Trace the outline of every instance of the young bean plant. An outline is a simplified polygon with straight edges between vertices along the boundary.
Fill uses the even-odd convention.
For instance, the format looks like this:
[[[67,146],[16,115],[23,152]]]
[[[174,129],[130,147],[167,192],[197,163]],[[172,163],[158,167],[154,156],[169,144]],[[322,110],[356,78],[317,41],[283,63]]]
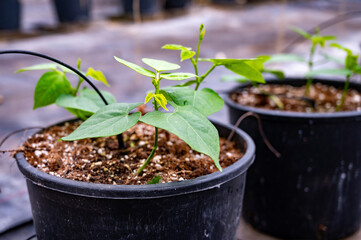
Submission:
[[[337,63],[343,64],[343,68],[320,69],[314,70],[307,73],[307,76],[311,77],[322,74],[337,75],[345,76],[345,82],[341,99],[338,103],[335,111],[339,111],[344,103],[347,93],[349,87],[350,81],[351,76],[355,74],[361,74],[361,67],[358,63],[359,54],[355,54],[349,49],[340,45],[341,44],[335,43],[331,43],[330,46],[341,50],[345,52],[346,54],[344,61],[340,61],[336,58],[330,58],[328,59],[333,60]]]
[[[209,156],[214,162],[216,167],[222,172],[222,169],[219,163],[219,155],[220,149],[218,132],[214,125],[207,119],[208,116],[220,110],[223,106],[224,102],[214,90],[207,88],[199,89],[200,85],[209,74],[214,69],[218,66],[223,66],[232,71],[260,82],[264,82],[262,75],[258,70],[263,63],[261,59],[199,59],[199,49],[205,33],[204,25],[201,25],[199,33],[199,41],[196,53],[190,48],[173,44],[163,48],[181,51],[181,60],[190,59],[192,62],[195,70],[195,74],[178,72],[170,72],[180,68],[179,65],[162,60],[146,58],[142,59],[143,63],[153,70],[147,69],[122,59],[115,57],[117,61],[140,74],[150,78],[154,87],[154,89],[146,94],[144,104],[152,100],[154,111],[149,112],[142,116],[140,112],[129,113],[143,103],[114,103],[102,108],[92,116],[81,124],[74,132],[61,139],[66,141],[70,141],[87,138],[103,137],[115,135],[122,133],[139,122],[145,123],[155,127],[154,143],[151,152],[142,166],[138,169],[137,174],[140,174],[152,159],[157,149],[158,139],[158,129],[160,128],[174,134],[184,141],[194,150]],[[202,60],[213,63],[211,68],[204,74],[200,76],[198,74],[198,61]],[[159,84],[163,80],[168,80],[175,81],[188,80],[186,83],[160,89]],[[195,91],[188,86],[196,84]],[[168,103],[172,108],[168,109]]]
[[[314,65],[314,56],[316,52],[317,46],[319,46],[324,49],[326,42],[327,41],[334,40],[337,38],[334,36],[322,36],[319,34],[319,30],[317,27],[313,35],[299,28],[293,27],[291,29],[305,38],[311,41],[311,45],[308,62],[308,69],[310,73],[313,69]],[[309,93],[311,84],[312,84],[313,79],[310,75],[306,75],[308,76],[305,90],[305,95],[306,97]]]
[[[67,76],[68,73],[75,74],[74,72],[56,63],[47,63],[45,64],[40,64],[20,69],[17,73],[36,70],[49,70],[43,74],[38,81],[34,93],[34,104],[33,109],[47,106],[55,103],[57,105],[66,109],[78,118],[85,120],[102,107],[105,104],[95,91],[87,88],[80,89],[81,84],[83,83],[84,79],[79,76],[76,86],[72,86]],[[86,76],[89,76],[94,79],[101,82],[107,86],[109,85],[104,75],[101,71],[95,70],[92,68],[88,68],[87,72],[82,73]],[[101,91],[107,102],[112,103],[116,102],[115,97],[110,93],[105,91]],[[77,67],[80,72],[81,70],[81,60],[78,58]]]

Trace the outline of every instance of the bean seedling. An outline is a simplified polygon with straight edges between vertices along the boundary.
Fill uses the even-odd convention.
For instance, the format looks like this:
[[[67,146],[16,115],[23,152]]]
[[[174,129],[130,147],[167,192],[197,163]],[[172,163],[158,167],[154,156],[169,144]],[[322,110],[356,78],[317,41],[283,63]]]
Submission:
[[[115,135],[122,133],[139,122],[145,123],[155,127],[154,145],[150,154],[142,166],[138,169],[137,174],[140,174],[152,159],[157,149],[158,137],[158,127],[174,134],[184,141],[194,150],[207,155],[212,158],[217,168],[222,171],[219,161],[219,155],[220,149],[218,132],[214,125],[206,117],[218,111],[223,107],[224,103],[217,93],[208,88],[198,90],[199,86],[210,73],[214,69],[218,66],[224,66],[228,69],[234,72],[258,82],[264,82],[263,76],[258,70],[263,63],[261,59],[199,59],[199,49],[205,33],[204,25],[201,25],[199,33],[199,41],[196,53],[189,48],[179,45],[167,45],[163,48],[181,51],[181,60],[191,59],[195,70],[195,74],[178,72],[170,72],[180,68],[179,65],[162,60],[146,58],[142,59],[143,63],[154,70],[147,69],[122,59],[115,57],[117,61],[140,74],[150,78],[155,89],[146,94],[144,104],[152,100],[154,111],[149,112],[142,116],[140,112],[129,113],[143,103],[114,103],[107,106],[103,107],[88,119],[81,124],[74,132],[61,139],[66,141],[70,141],[87,138],[103,137]],[[183,84],[160,89],[159,84],[162,79],[176,81],[192,79]],[[204,74],[200,76],[198,74],[198,61],[200,60],[213,63],[211,68]],[[187,87],[196,83],[195,90]],[[172,105],[172,110],[168,110],[167,104]],[[165,111],[160,111],[161,107]]]

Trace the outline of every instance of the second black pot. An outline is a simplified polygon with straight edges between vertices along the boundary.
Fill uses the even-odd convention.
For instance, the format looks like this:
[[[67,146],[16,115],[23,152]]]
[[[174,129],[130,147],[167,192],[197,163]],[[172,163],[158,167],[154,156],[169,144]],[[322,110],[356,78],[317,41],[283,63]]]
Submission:
[[[89,20],[90,16],[91,4],[92,0],[54,0],[54,2],[58,18],[60,22],[65,23],[70,22],[85,21]]]
[[[210,239],[218,240],[223,239],[229,240],[234,239],[241,215],[241,209],[247,168],[253,163],[255,150],[254,144],[250,137],[241,130],[237,130],[234,140],[239,148],[243,149],[246,147],[245,155],[234,164],[224,169],[222,173],[218,172],[186,181],[160,184],[135,186],[121,185],[96,184],[69,180],[47,174],[31,166],[24,158],[22,152],[16,155],[18,165],[20,170],[25,176],[28,188],[36,233],[39,240],[49,239],[54,240],[58,239],[77,240],[105,239],[109,240],[130,239],[152,240],[157,239],[191,240]],[[221,136],[226,137],[230,134],[232,127],[222,124],[215,124]]]
[[[155,14],[156,13],[160,11],[161,7],[160,1],[158,0],[139,0],[139,8],[140,14],[147,15]],[[133,0],[122,0],[124,12],[127,14],[132,15],[133,13]]]
[[[282,154],[278,159],[265,145],[258,129],[257,121],[249,117],[242,122],[241,126],[254,140],[256,144],[256,157],[255,164],[250,167],[247,177],[243,213],[244,219],[258,230],[283,239],[340,239],[355,232],[360,228],[361,220],[361,116],[361,112],[313,113],[301,113],[265,110],[240,105],[234,102],[227,97],[226,102],[229,107],[230,119],[232,123],[236,122],[241,115],[249,111],[257,113],[261,118],[264,131],[272,145]],[[277,84],[304,85],[306,81],[302,79],[289,79],[282,81],[273,81],[266,84],[279,83]],[[344,82],[315,80],[342,89]],[[351,88],[361,91],[361,84],[350,84]]]

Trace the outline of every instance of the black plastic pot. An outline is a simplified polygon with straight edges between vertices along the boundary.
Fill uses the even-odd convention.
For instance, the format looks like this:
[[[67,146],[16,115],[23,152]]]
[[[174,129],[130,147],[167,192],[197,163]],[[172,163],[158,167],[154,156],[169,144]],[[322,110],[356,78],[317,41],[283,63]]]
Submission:
[[[246,148],[245,154],[239,161],[224,169],[222,173],[218,172],[187,181],[162,184],[135,186],[96,184],[69,180],[47,174],[31,166],[24,158],[22,152],[16,155],[19,168],[26,178],[37,236],[39,240],[46,239],[74,239],[78,240],[89,239],[179,239],[195,240],[202,239],[234,239],[241,215],[241,206],[247,169],[253,162],[255,149],[254,144],[250,137],[242,131],[238,130],[234,140],[241,149]],[[221,136],[227,137],[232,129],[229,125],[215,124]]]
[[[20,28],[20,19],[21,5],[19,1],[20,0],[1,0],[0,3],[0,30],[16,30]]]
[[[166,9],[180,9],[188,7],[191,3],[191,0],[165,0],[164,7]]]
[[[58,18],[59,21],[63,23],[82,21],[86,21],[89,20],[92,0],[54,0],[54,2]]]
[[[256,120],[251,118],[245,119],[240,126],[254,139],[256,145],[256,156],[255,164],[248,170],[243,212],[244,219],[258,230],[283,239],[340,239],[353,233],[359,229],[361,220],[361,112],[313,113],[300,113],[265,110],[239,105],[232,101],[227,96],[226,102],[229,107],[230,119],[231,123],[235,123],[242,114],[250,111],[256,113],[260,116],[265,134],[274,147],[282,154],[278,159],[265,145],[259,133]],[[304,85],[306,81],[301,79],[289,79],[282,81],[272,81],[267,84],[280,83],[278,84]],[[340,81],[315,80],[316,81],[342,88],[344,83]],[[361,84],[351,84],[350,87],[361,91]]]
[[[155,14],[156,13],[160,11],[161,7],[160,1],[158,0],[139,0],[139,8],[140,14],[147,15]],[[123,7],[125,14],[132,15],[133,13],[133,0],[123,0],[122,3],[123,3]]]

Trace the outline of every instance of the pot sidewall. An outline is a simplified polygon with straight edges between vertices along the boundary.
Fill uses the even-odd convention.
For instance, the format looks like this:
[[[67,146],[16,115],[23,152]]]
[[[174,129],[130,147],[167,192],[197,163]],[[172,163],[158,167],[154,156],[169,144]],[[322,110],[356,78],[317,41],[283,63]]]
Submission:
[[[361,221],[360,207],[361,201],[361,171],[361,138],[359,134],[361,130],[361,112],[315,113],[298,113],[264,110],[236,104],[227,97],[226,102],[229,108],[230,121],[234,124],[242,114],[251,111],[259,115],[261,119],[264,132],[271,144],[282,154],[278,159],[267,147],[260,136],[256,120],[248,118],[243,121],[240,128],[246,131],[254,140],[256,144],[256,158],[255,162],[248,171],[244,202],[243,215],[246,220],[259,230],[280,238],[313,239],[323,237],[330,239],[339,239],[353,233],[359,229]],[[306,80],[301,79],[288,79],[281,81],[271,81],[277,83],[305,84]],[[342,86],[344,82],[336,81],[327,81],[315,78],[315,82],[321,82],[338,86]],[[352,83],[350,87],[361,91],[361,85]]]
[[[27,177],[27,182],[36,232],[38,239],[47,239],[50,235],[56,239],[234,239],[241,215],[241,208],[245,183],[246,171],[253,161],[255,149],[252,140],[243,131],[238,131],[234,140],[241,146],[248,145],[244,157],[234,164],[224,169],[223,173],[215,173],[189,180],[180,182],[142,186],[128,186],[86,183],[68,180],[46,174],[32,167],[21,155],[17,155],[19,169]],[[221,136],[228,136],[231,130],[231,126],[215,123]]]

